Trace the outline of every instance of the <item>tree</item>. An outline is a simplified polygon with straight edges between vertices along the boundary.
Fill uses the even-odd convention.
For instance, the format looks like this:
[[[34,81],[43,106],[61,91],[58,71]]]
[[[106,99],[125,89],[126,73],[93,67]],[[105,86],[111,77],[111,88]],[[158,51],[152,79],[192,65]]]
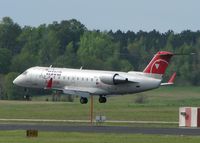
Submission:
[[[92,68],[101,69],[104,67],[105,67],[103,62],[105,62],[108,57],[111,56],[114,49],[113,49],[110,37],[103,33],[93,32],[87,32],[85,33],[84,33],[80,40],[80,46],[77,53],[82,66],[83,66],[86,68]]]
[[[39,55],[38,56],[41,65],[45,65],[48,66],[53,64],[53,63],[60,54],[60,42],[53,31],[49,31],[46,33],[47,32],[43,33],[43,34],[40,44],[38,52]]]
[[[77,55],[74,47],[73,46],[73,42],[70,42],[66,47],[64,54],[56,58],[56,59],[53,64],[54,66],[65,67],[69,67],[67,68],[71,67],[75,68],[79,66],[80,68],[79,62],[77,58]]]
[[[3,48],[0,48],[0,73],[7,73],[9,70],[9,66],[11,62],[12,54],[11,56],[11,51],[7,49]]]
[[[13,55],[19,52],[20,48],[17,41],[17,37],[19,36],[21,32],[21,28],[18,24],[14,23],[12,19],[8,17],[4,17],[0,23],[0,48],[4,48],[10,50],[12,55]]]
[[[81,37],[80,42],[80,46],[77,53],[81,64],[83,66],[86,68],[104,69],[108,69],[107,68],[105,64],[108,59],[113,56],[114,51],[117,50],[118,50],[118,46],[112,42],[111,37],[110,37],[105,33],[101,33],[93,31],[94,32],[87,32]]]
[[[13,81],[18,75],[18,73],[12,72],[10,73],[9,73],[5,76],[4,80],[3,91],[5,97],[7,97],[7,99],[12,100],[16,100],[23,99],[24,93],[23,89],[19,87],[14,85],[13,82]]]
[[[77,51],[78,46],[79,46],[78,44],[80,40],[81,35],[87,30],[85,26],[78,21],[74,19],[70,19],[72,20],[64,20],[59,23],[55,22],[54,23],[49,25],[47,29],[53,31],[56,35],[56,36],[60,42],[60,46],[61,46],[60,52],[62,53],[64,52],[66,47],[69,43],[73,41],[73,46]]]
[[[133,65],[135,70],[143,70],[146,66],[151,58],[152,58],[151,54],[147,52],[147,48],[144,41],[145,41],[144,37],[139,37],[141,38],[137,39],[133,42],[129,43],[127,48],[129,52],[128,61]]]
[[[38,58],[37,56],[26,51],[21,50],[23,51],[22,52],[14,57],[13,56],[12,62],[10,68],[11,66],[12,71],[20,72],[20,73],[29,68],[33,66],[36,66],[38,62]]]

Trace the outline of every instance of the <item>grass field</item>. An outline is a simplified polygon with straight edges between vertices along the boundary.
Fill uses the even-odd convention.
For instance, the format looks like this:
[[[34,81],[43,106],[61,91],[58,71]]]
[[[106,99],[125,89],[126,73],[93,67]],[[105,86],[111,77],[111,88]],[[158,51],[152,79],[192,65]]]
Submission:
[[[33,143],[148,143],[173,143],[199,143],[200,139],[200,137],[198,136],[179,136],[159,135],[151,135],[131,134],[113,134],[107,133],[109,134],[101,133],[79,133],[59,132],[40,132],[38,133],[38,137],[34,138],[27,138],[25,135],[25,131],[0,131],[0,143],[11,143],[9,142],[16,143],[28,143],[26,142]]]
[[[174,122],[178,121],[178,110],[180,106],[200,106],[200,87],[164,87],[159,89],[139,94],[123,96],[113,97],[109,97],[106,104],[102,104],[98,103],[98,99],[94,97],[94,115],[105,115],[108,120],[133,120],[140,121],[138,120],[146,121],[170,121]],[[89,119],[89,108],[90,104],[85,105],[79,104],[79,98],[75,98],[75,102],[54,102],[38,101],[38,98],[33,98],[34,101],[0,101],[0,118],[17,118],[40,119],[54,119],[67,120],[71,119],[78,120],[84,119],[85,120]],[[138,96],[145,96],[145,103],[139,104],[134,102]]]
[[[132,120],[143,121],[147,120],[154,121],[178,121],[178,108],[181,106],[200,106],[200,87],[164,87],[159,89],[147,92],[141,94],[131,95],[125,96],[113,97],[108,98],[108,102],[105,104],[99,104],[97,98],[94,99],[95,101],[94,105],[95,109],[94,111],[95,115],[105,115],[108,120]],[[0,131],[0,142],[5,143],[5,142],[20,143],[30,142],[33,143],[44,143],[48,142],[59,143],[65,142],[72,143],[94,143],[103,143],[119,143],[123,142],[130,143],[138,142],[143,143],[149,142],[150,143],[166,143],[170,142],[177,143],[200,143],[200,136],[180,136],[158,135],[127,134],[115,134],[107,133],[109,134],[97,133],[86,133],[52,132],[39,132],[39,136],[36,138],[29,138],[25,137],[25,131],[19,131]],[[31,101],[0,101],[0,118],[5,118],[12,119],[16,118],[41,119],[53,119],[66,120],[73,119],[77,120],[82,119],[87,120],[89,117],[89,104],[85,105],[81,105],[78,98],[75,99],[75,102],[71,103],[65,102],[48,102],[44,101],[47,97],[36,97]],[[145,96],[145,101],[142,105],[134,102],[138,96]],[[158,125],[160,127],[164,127],[167,125]],[[169,125],[169,127],[174,127],[174,125]],[[147,125],[150,126],[157,126],[157,125]],[[147,126],[145,125],[138,125],[141,126]],[[130,124],[133,126],[138,126],[134,125]]]

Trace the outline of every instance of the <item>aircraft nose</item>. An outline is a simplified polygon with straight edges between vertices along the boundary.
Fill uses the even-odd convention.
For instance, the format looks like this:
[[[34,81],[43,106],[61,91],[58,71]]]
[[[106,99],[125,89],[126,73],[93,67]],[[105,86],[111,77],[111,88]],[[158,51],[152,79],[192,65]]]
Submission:
[[[18,85],[20,85],[22,81],[21,75],[20,75],[14,79],[13,84]]]
[[[13,80],[13,84],[17,85],[19,81],[18,82],[18,77]]]

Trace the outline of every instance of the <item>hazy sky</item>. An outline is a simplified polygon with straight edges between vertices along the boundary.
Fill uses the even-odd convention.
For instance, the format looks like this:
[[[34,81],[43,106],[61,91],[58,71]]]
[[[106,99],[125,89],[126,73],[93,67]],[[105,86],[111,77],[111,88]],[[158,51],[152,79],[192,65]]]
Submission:
[[[0,0],[0,18],[7,16],[11,17],[14,21],[18,23],[22,26],[26,25],[35,26],[46,23],[47,24],[51,23],[54,21],[68,20],[74,18],[78,20],[86,26],[90,30],[96,29],[105,30],[111,30],[111,29],[115,31],[119,29],[123,31],[131,30],[136,32],[140,30],[146,31],[150,31],[155,29],[161,32],[165,32],[170,29],[176,32],[180,32],[183,30],[189,29],[195,31],[200,29],[200,0]]]

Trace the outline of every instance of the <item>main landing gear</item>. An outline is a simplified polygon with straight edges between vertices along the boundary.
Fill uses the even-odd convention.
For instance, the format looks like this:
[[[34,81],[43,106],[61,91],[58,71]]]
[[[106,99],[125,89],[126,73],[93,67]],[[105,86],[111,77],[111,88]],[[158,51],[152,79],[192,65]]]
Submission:
[[[99,103],[106,103],[107,100],[105,96],[101,95],[99,97]],[[87,104],[88,103],[88,99],[85,97],[81,97],[80,99],[80,103],[83,104]]]
[[[99,103],[106,103],[107,100],[106,97],[101,95],[99,98]]]
[[[80,99],[80,103],[83,104],[87,104],[88,100],[86,97],[81,97]]]

